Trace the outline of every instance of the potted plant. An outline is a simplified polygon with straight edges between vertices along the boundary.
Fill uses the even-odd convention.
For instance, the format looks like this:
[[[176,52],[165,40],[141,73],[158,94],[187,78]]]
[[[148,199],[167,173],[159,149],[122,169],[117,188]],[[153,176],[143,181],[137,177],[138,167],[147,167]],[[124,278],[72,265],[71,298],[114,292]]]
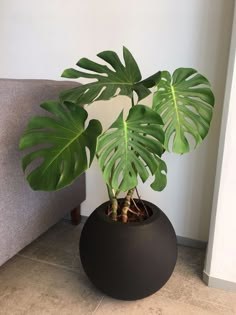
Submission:
[[[96,55],[107,64],[100,64],[85,58],[80,59],[77,66],[88,71],[77,69],[68,69],[63,72],[62,77],[75,79],[80,78],[94,79],[89,83],[62,92],[58,101],[47,101],[40,106],[51,115],[34,117],[29,122],[28,127],[20,141],[19,149],[31,149],[23,158],[22,163],[24,172],[31,165],[27,178],[32,189],[50,191],[61,189],[71,184],[90,166],[94,158],[98,160],[108,192],[109,200],[97,208],[89,217],[83,229],[80,241],[80,256],[85,271],[93,283],[105,293],[116,298],[132,300],[142,298],[155,292],[165,284],[173,271],[177,256],[176,237],[173,227],[164,213],[155,205],[140,199],[137,188],[139,178],[144,182],[151,176],[153,177],[151,188],[157,191],[163,190],[166,185],[167,166],[161,156],[166,151],[183,154],[200,144],[208,132],[212,116],[214,97],[207,79],[192,68],[180,68],[174,71],[173,75],[166,71],[159,71],[143,81],[139,68],[131,53],[123,47],[123,63],[114,51],[105,51]],[[130,103],[130,109],[126,118],[122,112],[107,130],[103,131],[100,121],[93,119],[87,122],[86,106],[99,100],[106,101],[119,95],[125,95]],[[150,88],[154,88],[152,107],[142,105],[141,100],[151,93]],[[124,198],[119,198],[120,193],[125,193]],[[138,198],[133,198],[135,191]]]

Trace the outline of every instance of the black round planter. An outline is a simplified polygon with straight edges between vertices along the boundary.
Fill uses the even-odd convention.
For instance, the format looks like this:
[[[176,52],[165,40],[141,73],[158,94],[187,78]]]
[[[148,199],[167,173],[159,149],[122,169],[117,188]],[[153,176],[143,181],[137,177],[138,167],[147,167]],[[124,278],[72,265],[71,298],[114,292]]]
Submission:
[[[87,275],[93,284],[104,293],[115,298],[125,300],[134,300],[143,298],[152,294],[158,290],[167,282],[171,275],[175,266],[177,257],[177,248],[176,235],[171,223],[165,214],[156,206],[150,202],[144,201],[146,205],[150,208],[153,214],[146,221],[125,224],[120,222],[115,222],[105,215],[109,202],[106,202],[99,206],[90,216],[86,222],[82,231],[80,241],[80,255],[83,267]]]

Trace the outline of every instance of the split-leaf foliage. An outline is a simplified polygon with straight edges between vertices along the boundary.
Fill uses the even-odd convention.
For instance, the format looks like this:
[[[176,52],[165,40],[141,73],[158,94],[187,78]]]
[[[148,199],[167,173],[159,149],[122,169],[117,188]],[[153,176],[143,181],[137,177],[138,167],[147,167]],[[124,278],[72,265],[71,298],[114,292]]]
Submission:
[[[49,191],[61,189],[71,184],[85,171],[89,168],[95,156],[98,160],[106,185],[116,196],[121,191],[127,191],[137,186],[139,178],[145,183],[152,176],[151,187],[155,190],[160,191],[165,188],[167,168],[162,156],[165,151],[169,151],[182,154],[199,145],[207,135],[210,125],[214,103],[214,97],[207,79],[192,68],[178,68],[172,75],[167,71],[158,71],[143,81],[136,61],[128,49],[123,47],[123,62],[114,51],[104,51],[97,55],[102,63],[83,58],[77,62],[78,69],[66,69],[61,76],[68,78],[75,79],[83,78],[92,82],[66,90],[61,93],[58,101],[47,101],[41,105],[42,109],[51,114],[34,117],[29,121],[28,126],[20,141],[20,149],[28,149],[23,159],[23,168],[27,173],[27,179],[32,189]],[[96,118],[89,121],[86,106],[98,101],[106,101],[120,95],[127,96],[131,101],[132,106],[127,116],[122,112],[107,130],[102,131],[101,123]],[[153,92],[154,88],[152,108],[141,104],[141,100]],[[111,101],[107,106],[113,106]]]

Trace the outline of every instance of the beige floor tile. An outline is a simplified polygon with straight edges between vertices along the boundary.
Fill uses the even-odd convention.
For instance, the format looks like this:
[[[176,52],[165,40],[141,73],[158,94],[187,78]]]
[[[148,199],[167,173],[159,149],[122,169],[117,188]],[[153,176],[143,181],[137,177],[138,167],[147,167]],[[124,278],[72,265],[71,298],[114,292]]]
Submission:
[[[193,306],[188,305],[184,303],[175,301],[159,296],[155,294],[155,295],[142,300],[130,302],[126,302],[114,300],[113,299],[105,298],[95,313],[97,315],[108,315],[112,314],[117,315],[178,315],[215,315],[216,313],[209,311]]]
[[[173,275],[164,287],[157,293],[145,299],[131,302],[118,301],[107,297],[102,298],[102,294],[91,285],[84,274],[79,257],[79,239],[82,226],[73,226],[65,221],[61,221],[38,239],[23,250],[14,258],[0,268],[0,315],[45,315],[49,314],[66,315],[76,314],[81,315],[93,314],[100,315],[150,315],[154,314],[161,315],[236,315],[236,293],[228,292],[207,287],[201,280],[205,254],[204,250],[190,248],[179,246],[178,260]]]
[[[195,307],[195,306],[202,310],[208,311],[217,314],[236,314],[236,293],[228,292],[221,290],[207,287],[199,277],[192,276],[188,272],[188,277],[184,278],[183,275],[178,272],[178,265],[175,271],[171,278],[168,282],[157,294],[163,298],[167,298],[173,301],[179,302]]]
[[[106,315],[110,314],[119,315],[127,314],[134,315],[147,315],[151,314],[172,315],[214,315],[218,314],[227,315],[231,315],[236,314],[236,293],[228,292],[221,290],[210,288],[205,285],[201,279],[205,252],[204,250],[195,249],[179,246],[179,253],[176,267],[170,279],[162,289],[153,295],[145,299],[139,301],[129,302],[120,301],[105,297],[97,310],[96,315]]]
[[[106,297],[105,296],[95,315],[106,315],[110,314],[119,315],[127,314],[134,315],[158,314],[165,315],[206,315],[215,315],[219,314],[224,315],[236,315],[236,293],[228,292],[207,287],[202,281],[200,277],[196,276],[196,273],[191,275],[190,271],[184,272],[184,266],[181,273],[178,272],[178,264],[172,276],[165,286],[159,291],[153,295],[145,299],[139,301],[129,302],[120,301]],[[183,273],[188,276],[183,277]]]
[[[13,315],[17,314],[32,315],[57,314],[62,315],[66,314],[71,315],[82,315],[91,314],[96,308],[102,297],[102,295],[91,286],[86,277],[81,274],[73,272],[46,264],[23,258],[19,256],[16,256],[0,268],[0,315]]]
[[[43,261],[73,269],[78,272],[82,271],[82,268],[79,256],[79,241],[81,230],[82,225],[76,226],[72,225],[66,221],[62,220],[48,231],[41,236],[35,241],[22,250],[19,254],[23,256]]]

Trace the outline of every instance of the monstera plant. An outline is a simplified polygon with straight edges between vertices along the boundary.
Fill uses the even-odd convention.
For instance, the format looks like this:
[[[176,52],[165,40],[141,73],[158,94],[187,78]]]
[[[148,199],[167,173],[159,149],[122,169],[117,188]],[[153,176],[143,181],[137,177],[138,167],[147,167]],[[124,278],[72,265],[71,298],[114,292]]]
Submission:
[[[188,152],[194,139],[196,147],[206,136],[209,129],[214,101],[214,97],[207,79],[192,68],[180,68],[174,71],[173,75],[166,71],[159,71],[143,81],[139,68],[131,53],[124,46],[123,51],[124,64],[113,50],[101,52],[97,56],[108,64],[100,64],[85,58],[80,59],[76,66],[89,71],[85,72],[75,69],[67,69],[63,72],[62,77],[75,79],[80,78],[92,79],[92,82],[62,92],[59,101],[50,101],[43,103],[41,107],[53,115],[35,117],[30,120],[28,127],[20,142],[20,149],[34,148],[23,159],[23,167],[24,171],[35,160],[40,159],[41,163],[28,174],[27,179],[31,187],[35,190],[43,190],[48,191],[57,190],[69,185],[85,171],[91,164],[95,156],[98,160],[108,191],[111,202],[111,216],[114,221],[121,219],[127,223],[129,211],[132,217],[136,214],[139,219],[146,214],[139,209],[131,210],[130,201],[138,183],[138,177],[144,182],[152,175],[154,179],[150,187],[160,192],[166,185],[166,177],[167,167],[161,156],[166,150],[181,154]],[[100,121],[94,119],[87,121],[87,114],[85,105],[89,106],[96,101],[107,101],[119,95],[125,95],[130,101],[131,106],[128,116],[124,117],[123,110],[107,130],[103,131]],[[151,93],[150,88],[154,88],[152,108],[142,105],[141,101]],[[120,210],[117,199],[120,192],[127,192],[126,200]]]
[[[166,151],[183,154],[200,144],[207,135],[211,121],[214,97],[207,79],[192,68],[178,68],[172,75],[167,71],[159,71],[143,80],[138,65],[129,51],[123,47],[123,62],[114,51],[103,51],[97,55],[102,61],[101,65],[84,57],[77,62],[78,69],[68,69],[63,72],[63,77],[74,79],[85,78],[93,81],[62,92],[58,101],[47,101],[40,106],[49,114],[32,118],[29,122],[28,127],[20,141],[20,149],[29,149],[23,160],[23,168],[27,173],[27,179],[31,187],[35,190],[53,191],[63,188],[71,184],[84,172],[89,168],[94,158],[97,159],[108,191],[109,201],[101,205],[90,215],[83,228],[80,240],[80,255],[82,264],[87,275],[94,284],[105,293],[119,299],[133,300],[145,297],[160,289],[167,281],[174,269],[177,257],[176,234],[166,215],[155,205],[141,199],[137,190],[138,181],[146,182],[152,176],[151,188],[157,191],[163,190],[166,185],[167,166],[161,155]],[[122,111],[107,130],[103,130],[100,122],[95,119],[88,121],[87,107],[97,101],[107,101],[120,95],[126,96],[130,109],[127,115]],[[153,92],[152,107],[142,105],[142,100]],[[125,194],[125,198],[119,198],[121,193]],[[135,190],[138,198],[133,198]]]

